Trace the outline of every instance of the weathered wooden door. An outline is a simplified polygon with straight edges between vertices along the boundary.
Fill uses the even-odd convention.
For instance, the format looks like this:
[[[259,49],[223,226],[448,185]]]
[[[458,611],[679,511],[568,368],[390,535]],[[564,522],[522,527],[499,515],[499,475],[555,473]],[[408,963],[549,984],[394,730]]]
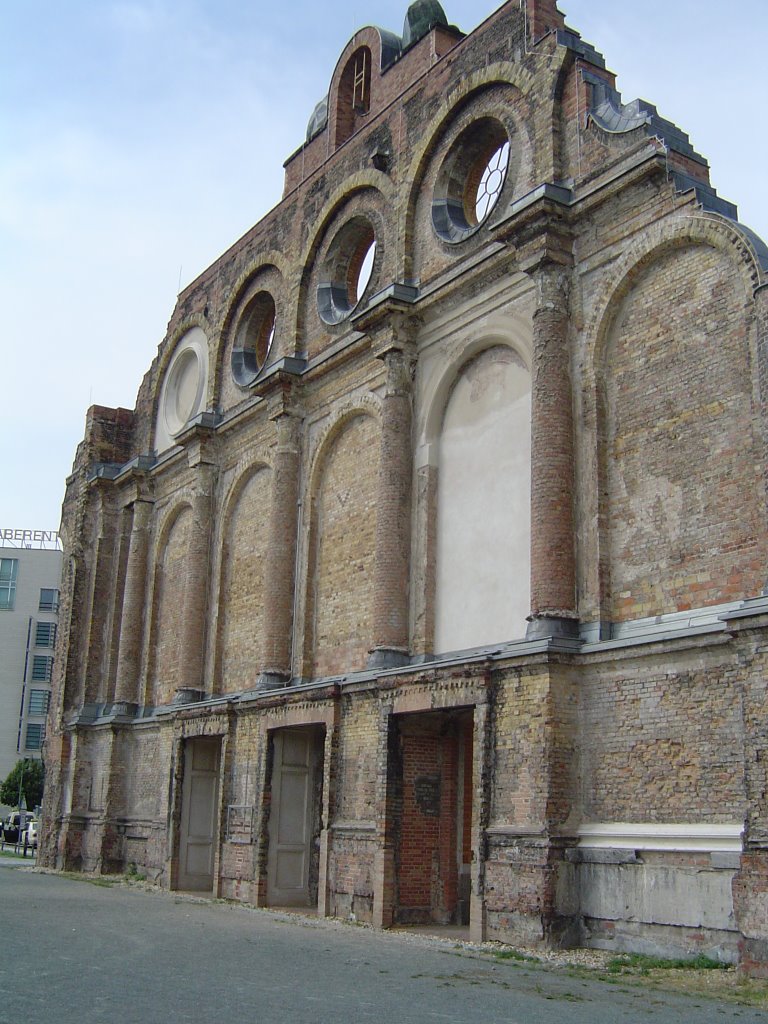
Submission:
[[[184,748],[184,773],[182,791],[182,806],[179,849],[179,866],[178,889],[197,891],[212,891],[214,882],[214,867],[216,850],[218,811],[218,785],[221,742],[219,738],[204,737],[186,740]]]
[[[309,880],[312,834],[313,753],[317,738],[314,729],[298,730],[278,730],[274,735],[274,752],[272,786],[272,800],[269,828],[268,880],[268,901],[271,905],[306,906],[310,903]]]

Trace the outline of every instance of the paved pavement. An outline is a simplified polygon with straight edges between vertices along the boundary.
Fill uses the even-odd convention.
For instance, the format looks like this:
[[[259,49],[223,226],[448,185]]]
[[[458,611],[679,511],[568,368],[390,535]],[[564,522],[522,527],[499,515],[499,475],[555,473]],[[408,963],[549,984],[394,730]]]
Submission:
[[[0,857],[0,1023],[45,1022],[56,1024],[165,1024],[214,1021],[293,1024],[492,1024],[605,1024],[646,1021],[705,1024],[733,1020],[740,1024],[767,1023],[768,1014],[739,1006],[582,979],[563,971],[462,953],[445,943],[239,907],[172,894],[99,884],[38,873]]]

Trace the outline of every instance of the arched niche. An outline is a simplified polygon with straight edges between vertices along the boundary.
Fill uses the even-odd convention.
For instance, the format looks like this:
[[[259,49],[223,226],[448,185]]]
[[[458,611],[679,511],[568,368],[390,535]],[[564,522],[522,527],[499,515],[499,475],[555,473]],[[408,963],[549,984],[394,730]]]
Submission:
[[[598,372],[598,411],[603,614],[610,622],[621,622],[739,600],[762,592],[765,572],[765,514],[759,440],[754,431],[753,374],[743,273],[732,253],[703,239],[683,238],[650,252],[626,280],[603,335]]]
[[[309,673],[315,677],[329,676],[364,668],[372,640],[373,590],[379,451],[379,424],[373,416],[360,411],[351,413],[334,427],[319,451],[312,476],[312,499],[307,580],[306,648]]]
[[[268,467],[258,466],[248,470],[238,482],[228,503],[222,549],[221,580],[219,595],[217,679],[216,688],[219,692],[230,693],[252,688],[261,669],[264,627],[269,611],[265,589],[265,569],[269,540],[269,524],[272,496],[272,474]]]
[[[176,689],[185,686],[181,675],[181,663],[179,653],[179,640],[182,630],[186,593],[186,572],[190,542],[194,525],[191,507],[184,504],[175,512],[162,530],[156,556],[154,572],[153,625],[151,648],[151,661],[146,704],[155,705],[167,704],[173,699]]]
[[[436,445],[437,461],[434,602],[434,648],[437,654],[523,637],[530,606],[530,453],[531,381],[529,365],[517,349],[496,343],[482,349],[462,365],[447,396]]]

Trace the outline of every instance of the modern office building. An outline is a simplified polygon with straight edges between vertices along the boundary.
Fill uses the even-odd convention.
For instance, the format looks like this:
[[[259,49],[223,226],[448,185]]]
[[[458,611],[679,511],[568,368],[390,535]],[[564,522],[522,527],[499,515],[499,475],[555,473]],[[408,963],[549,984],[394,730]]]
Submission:
[[[58,619],[59,589],[62,556],[56,531],[0,529],[0,781],[4,780],[20,758],[41,759],[51,692],[51,684]]]

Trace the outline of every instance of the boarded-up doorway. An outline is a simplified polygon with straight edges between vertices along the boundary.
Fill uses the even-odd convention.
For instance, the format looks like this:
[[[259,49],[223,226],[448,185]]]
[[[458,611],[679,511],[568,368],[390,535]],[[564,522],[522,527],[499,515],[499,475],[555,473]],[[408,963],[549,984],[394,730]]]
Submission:
[[[179,841],[179,856],[178,889],[209,892],[213,890],[215,860],[217,849],[218,795],[221,737],[201,737],[186,740],[184,744],[184,771],[182,789],[182,802]]]
[[[398,716],[399,786],[397,833],[395,922],[405,924],[469,924],[472,807],[473,719],[472,710],[458,710]]]
[[[321,727],[304,727],[293,729],[278,729],[272,735],[272,772],[267,875],[267,903],[272,906],[316,906],[318,898],[319,853],[322,806],[324,731]]]

